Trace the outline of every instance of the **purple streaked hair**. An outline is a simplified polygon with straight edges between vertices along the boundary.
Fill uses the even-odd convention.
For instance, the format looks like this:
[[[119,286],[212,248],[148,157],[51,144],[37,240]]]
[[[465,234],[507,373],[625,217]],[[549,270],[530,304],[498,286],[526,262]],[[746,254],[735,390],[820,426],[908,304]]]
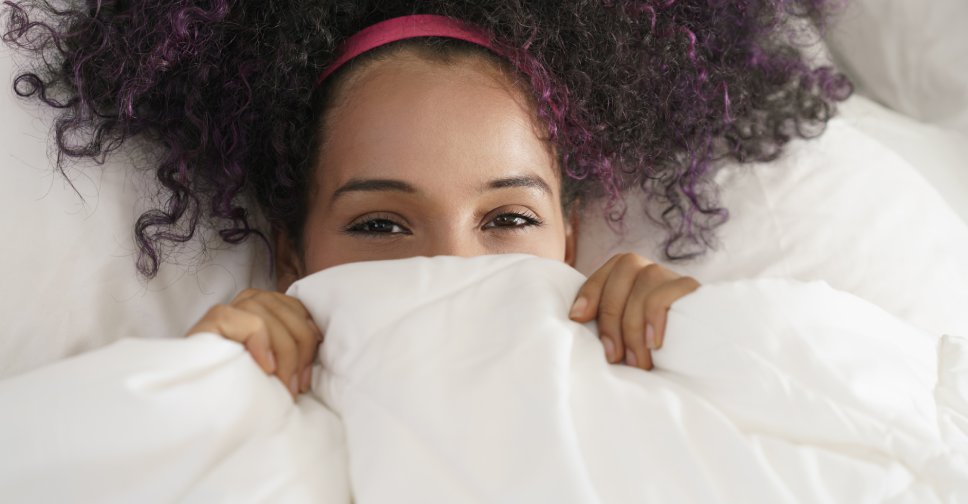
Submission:
[[[157,145],[160,155],[149,164],[160,184],[159,204],[136,219],[134,234],[139,249],[138,268],[147,278],[156,275],[166,249],[193,239],[201,227],[216,230],[224,242],[239,243],[254,235],[270,243],[256,216],[299,240],[307,208],[311,171],[320,148],[320,118],[328,105],[326,89],[316,89],[315,81],[345,38],[378,21],[414,13],[441,14],[473,23],[491,35],[533,95],[538,115],[560,155],[568,200],[601,201],[612,224],[627,219],[622,195],[633,188],[647,199],[647,214],[667,228],[664,253],[669,260],[693,257],[711,248],[715,230],[729,215],[719,204],[713,175],[722,160],[765,161],[776,158],[789,140],[820,135],[838,103],[852,92],[848,80],[828,66],[810,64],[801,54],[803,39],[813,37],[843,0],[565,0],[558,2],[512,0],[485,2],[466,0],[393,1],[303,0],[277,1],[95,0],[54,5],[42,0],[7,0],[5,42],[33,56],[36,64],[15,77],[14,91],[60,110],[53,131],[59,169],[82,157],[101,161],[132,137]],[[459,44],[430,40],[420,49],[447,55],[473,50]]]

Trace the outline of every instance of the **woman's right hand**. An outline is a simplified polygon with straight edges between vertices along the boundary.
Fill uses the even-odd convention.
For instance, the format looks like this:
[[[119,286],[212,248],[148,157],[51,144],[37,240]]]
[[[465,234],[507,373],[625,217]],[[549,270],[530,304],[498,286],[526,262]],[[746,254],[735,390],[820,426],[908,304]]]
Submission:
[[[244,345],[249,352],[265,372],[276,375],[291,392],[294,397],[310,388],[312,366],[323,335],[301,302],[294,298],[278,292],[248,289],[239,294],[228,304],[221,304],[213,307],[188,331],[187,335],[203,332],[215,333]]]

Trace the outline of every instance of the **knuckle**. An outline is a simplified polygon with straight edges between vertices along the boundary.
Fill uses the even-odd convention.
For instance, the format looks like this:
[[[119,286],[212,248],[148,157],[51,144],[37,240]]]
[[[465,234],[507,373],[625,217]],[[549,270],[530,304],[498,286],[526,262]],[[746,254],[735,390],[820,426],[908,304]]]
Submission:
[[[675,280],[676,284],[682,287],[686,292],[692,292],[698,289],[701,285],[695,278],[687,276],[682,276]]]
[[[298,299],[294,297],[286,295],[282,293],[275,293],[279,298],[288,305],[292,307],[305,312],[307,311],[304,304]]]
[[[619,319],[623,314],[622,307],[610,303],[608,304],[604,304],[599,307],[600,319],[606,320],[613,319]]]
[[[634,254],[628,253],[622,253],[616,263],[616,268],[620,270],[625,270],[634,269],[639,266],[638,256]]]
[[[623,334],[625,335],[626,339],[631,338],[637,338],[644,330],[644,321],[637,317],[632,319],[627,319],[623,321]]]
[[[292,298],[280,292],[274,291],[260,291],[258,297],[262,299],[268,299],[277,300],[285,304],[288,304],[289,300],[295,300],[295,298]]]
[[[628,253],[624,253],[622,260],[629,265],[641,268],[655,263],[653,263],[644,257],[640,255],[635,253],[630,252]]]
[[[247,288],[238,293],[235,299],[242,299],[251,297],[258,294],[260,291],[254,288]]]
[[[251,331],[253,335],[268,334],[269,330],[268,324],[266,322],[262,317],[254,316],[249,321]]]
[[[233,302],[232,306],[239,309],[246,310],[251,308],[260,304],[254,297],[248,297]]]
[[[224,320],[232,315],[233,309],[229,305],[223,304],[216,304],[210,308],[206,314],[206,318],[210,318],[218,320]]]
[[[287,351],[295,351],[298,346],[294,335],[285,332],[281,334],[271,334],[273,345]]]
[[[241,304],[261,304],[272,298],[274,296],[279,294],[275,292],[252,288],[247,288],[240,293],[236,298],[236,303]]]
[[[638,277],[647,283],[654,284],[660,282],[664,276],[664,269],[656,263],[651,263],[641,268],[638,273]]]
[[[626,347],[634,349],[643,350],[645,349],[645,345],[644,340],[641,336],[639,332],[624,332],[622,338],[624,342]]]
[[[308,325],[299,327],[294,330],[290,329],[289,331],[292,339],[297,345],[302,346],[306,344],[314,339],[311,333],[311,328],[310,330]]]
[[[627,263],[630,262],[637,262],[638,255],[634,253],[628,252],[624,252],[619,255],[619,261]]]
[[[611,256],[601,267],[600,269],[606,269],[608,266],[613,265],[623,258],[621,257],[625,254],[619,253],[621,254],[616,254]]]
[[[669,308],[669,304],[664,300],[654,296],[653,296],[646,299],[643,309],[647,319],[653,322],[662,317]]]
[[[278,306],[280,310],[298,317],[306,318],[308,320],[310,317],[310,313],[302,303],[302,302],[295,298],[281,293],[274,293],[273,301]]]
[[[615,342],[621,342],[622,339],[621,336],[622,333],[620,327],[616,324],[603,321],[598,323],[599,336],[607,336]]]

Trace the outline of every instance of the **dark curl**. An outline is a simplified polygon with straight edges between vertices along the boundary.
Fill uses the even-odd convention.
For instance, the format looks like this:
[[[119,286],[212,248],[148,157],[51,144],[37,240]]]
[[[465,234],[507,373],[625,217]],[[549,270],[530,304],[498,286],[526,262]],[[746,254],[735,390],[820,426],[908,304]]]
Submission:
[[[317,139],[320,94],[313,85],[342,40],[367,26],[387,18],[414,13],[443,14],[477,24],[489,32],[533,90],[538,113],[561,157],[567,190],[586,201],[602,198],[614,223],[624,218],[622,191],[640,187],[649,199],[650,216],[666,225],[665,255],[672,259],[695,256],[711,246],[712,231],[728,217],[719,205],[712,174],[720,160],[761,161],[774,159],[791,138],[818,136],[834,112],[834,104],[852,93],[849,81],[831,68],[806,63],[799,48],[803,34],[822,27],[838,0],[563,0],[559,1],[393,0],[95,0],[57,5],[39,0],[7,1],[6,43],[33,54],[39,64],[17,76],[13,87],[20,96],[35,98],[61,111],[54,126],[58,169],[71,159],[90,158],[100,161],[130,138],[140,137],[161,148],[153,164],[165,201],[139,217],[134,231],[139,250],[138,270],[149,277],[156,274],[165,248],[193,239],[201,222],[209,222],[225,242],[238,243],[254,235],[267,239],[255,223],[251,201],[273,227],[300,236]]]

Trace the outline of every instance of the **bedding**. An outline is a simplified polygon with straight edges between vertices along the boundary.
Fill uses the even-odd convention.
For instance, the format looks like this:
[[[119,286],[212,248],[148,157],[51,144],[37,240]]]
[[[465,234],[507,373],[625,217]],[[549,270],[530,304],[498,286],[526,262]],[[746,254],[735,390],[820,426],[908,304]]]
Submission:
[[[956,130],[968,135],[968,34],[963,27],[968,15],[968,4],[963,0],[933,0],[929,2],[906,0],[850,0],[844,3],[844,11],[827,31],[825,39],[833,59],[852,79],[860,92],[893,110],[919,121]]]
[[[153,173],[131,168],[144,165],[145,149],[131,144],[101,166],[81,162],[68,168],[71,184],[53,169],[47,145],[52,119],[50,111],[16,98],[10,85],[16,64],[7,45],[0,44],[0,145],[4,169],[0,170],[0,198],[4,211],[0,213],[0,279],[0,379],[112,343],[121,337],[165,338],[184,333],[212,305],[226,301],[246,287],[272,288],[264,250],[257,239],[235,247],[213,246],[206,252],[197,240],[174,252],[155,279],[149,282],[139,277],[135,267],[134,223],[141,210],[150,206],[154,192]]]
[[[720,174],[723,201],[731,211],[731,220],[719,230],[718,248],[702,259],[664,265],[708,282],[786,276],[805,281],[820,280],[867,299],[906,320],[937,333],[965,333],[968,300],[968,211],[961,220],[911,164],[886,145],[892,138],[865,133],[872,122],[867,112],[833,120],[826,134],[814,142],[794,142],[785,156],[770,164],[725,167]],[[23,120],[0,123],[5,138],[13,144],[6,152],[8,165],[1,175],[0,196],[14,211],[0,213],[0,229],[4,234],[0,304],[0,378],[9,377],[64,358],[107,345],[121,337],[168,338],[185,332],[212,305],[229,300],[245,287],[273,288],[264,248],[254,240],[240,246],[215,248],[203,256],[194,242],[164,266],[158,278],[147,282],[137,276],[134,265],[131,224],[150,183],[124,166],[128,153],[110,159],[104,168],[85,178],[79,166],[72,172],[85,202],[50,168],[44,153],[45,126],[28,106],[0,92],[0,99]],[[617,234],[591,209],[583,219],[579,235],[578,268],[587,275],[614,253],[632,251],[653,259],[662,257],[657,246],[665,233],[646,219],[630,220],[624,235]],[[961,165],[946,164],[966,143],[943,137],[932,145],[952,145],[952,155],[935,163],[949,179],[962,177]],[[943,185],[950,200],[968,201],[968,189],[951,182]],[[912,140],[904,157],[929,159]],[[911,130],[901,121],[877,123],[884,129],[895,123],[898,136]],[[631,198],[629,215],[637,215],[636,202]]]
[[[0,423],[0,502],[60,503],[65,502],[116,503],[211,502],[348,502],[349,490],[345,473],[345,448],[337,416],[307,395],[296,404],[279,380],[266,376],[241,346],[212,334],[174,340],[123,339],[112,345],[0,382],[0,404],[6,405]]]
[[[0,252],[0,406],[0,502],[350,502],[351,489],[358,501],[539,501],[664,502],[964,502],[968,421],[968,344],[964,343],[966,271],[968,77],[962,64],[968,41],[959,25],[963,1],[851,0],[847,13],[826,37],[832,56],[858,85],[859,94],[847,102],[820,142],[795,142],[781,159],[764,165],[727,167],[718,175],[733,220],[721,229],[718,250],[703,259],[668,265],[708,284],[674,306],[667,347],[655,355],[661,370],[649,374],[605,364],[590,329],[567,322],[562,313],[580,278],[559,266],[477,258],[471,268],[443,259],[381,264],[377,271],[337,268],[297,285],[298,295],[330,324],[323,358],[329,367],[316,369],[314,392],[293,403],[281,383],[263,374],[240,346],[213,335],[181,336],[212,304],[227,301],[244,287],[272,288],[267,258],[258,242],[206,250],[196,241],[175,252],[154,281],[138,279],[134,267],[132,223],[154,194],[152,174],[129,169],[151,155],[133,144],[98,168],[82,163],[70,169],[71,185],[51,170],[48,155],[49,111],[19,100],[10,91],[15,62],[9,48],[1,45],[0,142],[6,167],[0,173]],[[616,235],[594,212],[583,217],[578,268],[588,273],[615,251],[656,257],[661,233],[645,221],[631,221],[626,235]],[[397,277],[414,282],[404,294],[389,282]]]
[[[930,334],[853,295],[833,290],[825,284],[765,279],[706,285],[671,308],[665,348],[656,353],[653,373],[606,363],[593,326],[568,321],[567,310],[584,277],[562,263],[519,255],[468,258],[439,257],[343,265],[302,279],[289,291],[305,303],[326,334],[311,393],[294,404],[278,379],[265,375],[237,344],[207,333],[172,341],[128,340],[0,382],[0,404],[18,404],[15,414],[0,416],[0,497],[1,501],[194,502],[348,502],[350,494],[356,502],[958,502],[968,499],[968,339]]]
[[[835,288],[862,297],[906,321],[935,334],[968,334],[968,225],[909,162],[857,127],[856,120],[847,117],[832,120],[823,136],[811,141],[792,141],[786,154],[776,162],[725,166],[716,175],[724,207],[730,211],[730,219],[717,230],[716,249],[694,260],[674,262],[662,260],[661,244],[666,232],[650,219],[634,219],[619,233],[599,224],[580,229],[577,256],[579,270],[588,275],[615,253],[632,251],[706,283],[755,278],[789,278],[805,281],[825,281]],[[641,201],[629,196],[628,216],[643,215]],[[586,220],[601,221],[601,212],[593,206],[586,212]]]
[[[964,132],[929,123],[924,123],[884,107],[861,95],[857,95],[841,105],[840,110],[845,122],[900,156],[921,175],[939,192],[946,202],[961,218],[964,222],[968,223],[968,149],[968,131]]]
[[[960,133],[915,121],[864,99],[854,99],[831,125],[819,142],[794,142],[786,155],[771,164],[726,167],[721,174],[723,199],[732,211],[732,221],[720,230],[719,248],[703,259],[666,265],[709,282],[747,278],[789,276],[805,281],[820,280],[867,299],[906,320],[935,332],[963,332],[967,267],[964,222],[968,222],[968,185],[964,161],[968,144]],[[0,213],[3,288],[0,292],[0,380],[109,344],[121,337],[167,338],[184,333],[212,304],[227,302],[244,287],[273,288],[266,251],[256,239],[239,246],[208,246],[196,241],[173,253],[155,280],[139,279],[134,266],[133,221],[150,203],[155,188],[151,173],[130,169],[144,164],[149,153],[133,143],[98,167],[83,162],[69,168],[74,188],[52,170],[48,155],[49,111],[16,98],[8,89],[0,94],[0,107],[6,120],[0,123],[0,145],[6,165],[0,173],[0,197],[7,211]],[[631,220],[625,237],[616,234],[594,211],[583,217],[578,268],[588,274],[612,253],[631,251],[656,259],[662,232],[643,219]],[[9,47],[0,46],[0,82],[11,83],[16,63]],[[959,210],[963,222],[952,222],[950,205]]]

